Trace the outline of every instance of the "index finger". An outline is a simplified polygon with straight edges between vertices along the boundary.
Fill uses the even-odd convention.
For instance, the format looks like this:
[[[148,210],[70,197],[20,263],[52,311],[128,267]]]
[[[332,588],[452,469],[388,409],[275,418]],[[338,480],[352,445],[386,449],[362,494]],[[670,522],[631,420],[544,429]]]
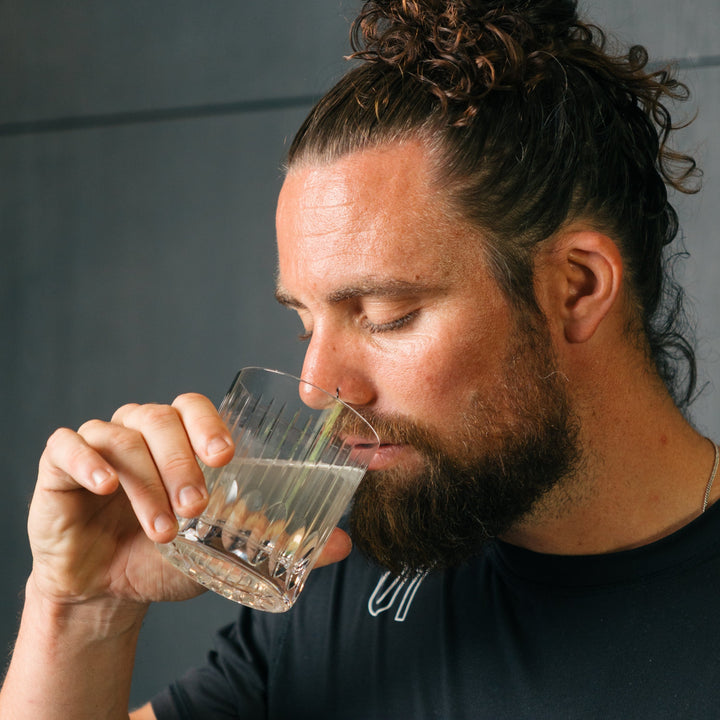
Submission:
[[[194,451],[199,458],[208,465],[214,467],[221,466],[229,462],[234,453],[234,444],[229,431],[212,402],[205,396],[195,393],[186,393],[177,397],[172,405],[179,415],[185,427],[188,438]]]

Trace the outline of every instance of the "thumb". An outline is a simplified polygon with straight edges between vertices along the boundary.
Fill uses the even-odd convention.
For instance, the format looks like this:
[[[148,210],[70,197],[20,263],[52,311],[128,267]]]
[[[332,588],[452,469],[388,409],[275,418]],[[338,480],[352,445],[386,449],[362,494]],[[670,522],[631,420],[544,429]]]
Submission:
[[[335,528],[331,534],[315,566],[320,567],[337,562],[344,559],[349,555],[352,548],[352,542],[348,534],[339,528]]]

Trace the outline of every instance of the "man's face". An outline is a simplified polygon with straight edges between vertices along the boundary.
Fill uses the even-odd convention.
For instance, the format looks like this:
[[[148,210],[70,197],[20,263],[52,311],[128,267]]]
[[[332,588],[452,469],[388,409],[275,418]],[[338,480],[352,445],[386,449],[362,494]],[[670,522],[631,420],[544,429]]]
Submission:
[[[356,497],[352,518],[355,543],[393,570],[454,564],[478,550],[484,540],[511,527],[568,469],[573,452],[568,403],[553,362],[548,335],[541,317],[518,317],[486,270],[480,233],[452,213],[431,178],[420,144],[409,143],[350,155],[334,163],[292,170],[284,184],[278,205],[279,299],[299,312],[308,342],[303,378],[340,396],[372,421],[382,444]]]

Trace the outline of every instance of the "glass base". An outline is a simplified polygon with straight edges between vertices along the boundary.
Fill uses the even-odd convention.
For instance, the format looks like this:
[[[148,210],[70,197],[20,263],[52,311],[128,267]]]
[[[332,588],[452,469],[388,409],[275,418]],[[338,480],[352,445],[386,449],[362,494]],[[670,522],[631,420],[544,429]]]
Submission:
[[[160,551],[166,559],[196,582],[230,600],[258,610],[276,613],[285,612],[293,606],[295,600],[289,598],[269,580],[234,556],[230,557],[206,545],[178,536],[168,544],[157,545]]]

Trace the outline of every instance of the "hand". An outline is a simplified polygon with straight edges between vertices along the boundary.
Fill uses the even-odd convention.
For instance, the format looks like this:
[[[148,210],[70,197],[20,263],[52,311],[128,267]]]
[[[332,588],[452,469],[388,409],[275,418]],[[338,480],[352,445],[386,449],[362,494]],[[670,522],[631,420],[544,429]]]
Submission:
[[[28,528],[34,560],[32,581],[44,597],[59,603],[74,603],[111,598],[141,603],[183,599],[199,594],[203,590],[164,561],[153,544],[172,540],[178,530],[174,514],[190,518],[202,512],[208,500],[205,482],[195,456],[211,466],[225,465],[234,453],[229,433],[211,402],[201,395],[189,394],[178,397],[172,405],[125,405],[116,412],[110,422],[94,420],[84,424],[76,433],[64,428],[53,433],[40,460],[38,480],[30,510]]]
[[[232,458],[234,448],[229,433],[211,402],[201,395],[189,394],[178,397],[171,406],[126,404],[116,412],[110,422],[94,420],[84,424],[76,433],[64,428],[53,433],[41,458],[38,480],[30,511],[28,527],[34,562],[32,579],[41,594],[54,602],[73,603],[112,599],[144,604],[154,601],[187,599],[204,591],[162,559],[153,543],[171,541],[177,530],[175,516],[194,517],[207,505],[207,489],[196,456],[212,467],[224,465]],[[334,530],[317,566],[343,559],[351,551],[350,539],[342,530]]]

